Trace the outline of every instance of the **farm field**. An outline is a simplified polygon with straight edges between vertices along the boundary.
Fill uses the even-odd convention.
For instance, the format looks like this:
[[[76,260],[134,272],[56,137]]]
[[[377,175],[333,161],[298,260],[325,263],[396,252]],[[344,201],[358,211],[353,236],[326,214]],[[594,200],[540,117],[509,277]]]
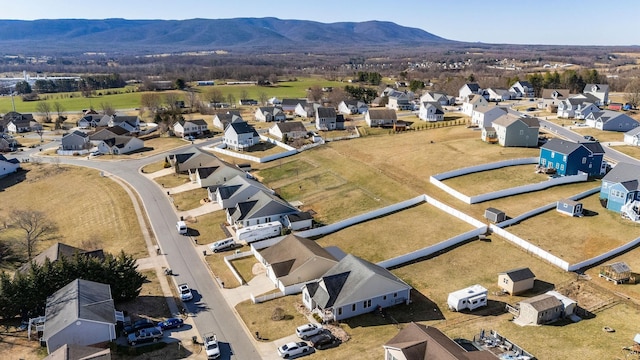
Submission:
[[[226,99],[230,94],[239,100],[244,91],[249,98],[259,100],[263,93],[268,98],[274,97],[283,98],[306,98],[307,94],[306,90],[312,86],[331,87],[338,87],[342,88],[348,84],[337,81],[330,81],[319,78],[310,78],[299,78],[295,81],[280,81],[277,86],[237,85],[221,85],[194,87],[196,93],[203,93],[211,89],[219,90]],[[81,92],[52,94],[42,94],[43,101],[50,103],[58,102],[64,107],[65,111],[79,111],[90,108],[99,109],[101,103],[109,103],[113,109],[132,109],[141,107],[141,96],[147,92],[138,92],[132,89],[124,88],[97,90],[95,95],[89,98],[82,97]],[[16,111],[22,113],[36,113],[38,101],[24,101],[17,95],[14,99]],[[0,97],[0,113],[6,113],[12,109],[11,97]],[[152,92],[162,95],[169,92],[178,94],[181,99],[185,97],[183,91],[175,90],[170,90],[163,92]]]
[[[640,236],[640,224],[635,223],[621,218],[619,214],[602,207],[599,202],[599,195],[595,194],[581,200],[586,215],[582,217],[570,217],[559,213],[554,209],[522,221],[516,225],[510,226],[506,230],[534,244],[571,263],[576,263],[593,257],[622,245]]]
[[[336,246],[346,253],[355,255],[375,263],[408,253],[443,241],[460,234],[474,229],[474,227],[428,204],[424,203],[413,207],[346,228],[316,240],[322,247]],[[447,226],[441,226],[446,222]]]

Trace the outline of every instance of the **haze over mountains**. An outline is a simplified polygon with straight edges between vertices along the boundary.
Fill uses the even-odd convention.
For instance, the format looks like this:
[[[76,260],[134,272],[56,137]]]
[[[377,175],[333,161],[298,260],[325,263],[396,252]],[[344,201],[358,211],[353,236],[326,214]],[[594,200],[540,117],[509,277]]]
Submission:
[[[0,20],[0,53],[31,52],[53,52],[76,53],[91,51],[114,53],[150,53],[204,50],[219,50],[285,52],[294,50],[307,51],[320,48],[326,49],[333,48],[342,50],[355,47],[386,46],[398,47],[452,44],[456,41],[447,40],[420,29],[405,27],[389,22],[378,21],[327,23],[299,20],[283,20],[275,18],[237,18],[231,19],[149,20],[106,19],[102,20],[70,19],[25,21],[19,20]]]

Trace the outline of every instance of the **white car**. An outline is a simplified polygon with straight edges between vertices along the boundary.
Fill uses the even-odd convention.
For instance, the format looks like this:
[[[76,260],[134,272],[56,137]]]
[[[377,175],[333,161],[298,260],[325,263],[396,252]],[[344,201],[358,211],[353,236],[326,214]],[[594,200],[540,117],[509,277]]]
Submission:
[[[220,357],[220,351],[216,335],[212,333],[203,335],[204,342],[204,346],[208,360],[217,359]]]
[[[180,297],[182,301],[189,301],[193,299],[193,295],[189,286],[185,283],[178,285],[178,288],[180,293]]]
[[[313,348],[309,346],[306,342],[291,342],[281,346],[277,350],[279,356],[283,358],[289,358],[294,357],[305,354],[310,354],[313,352]]]
[[[309,323],[304,325],[303,325],[296,328],[296,335],[300,338],[304,340],[305,340],[319,333],[323,330],[322,326],[314,323]]]

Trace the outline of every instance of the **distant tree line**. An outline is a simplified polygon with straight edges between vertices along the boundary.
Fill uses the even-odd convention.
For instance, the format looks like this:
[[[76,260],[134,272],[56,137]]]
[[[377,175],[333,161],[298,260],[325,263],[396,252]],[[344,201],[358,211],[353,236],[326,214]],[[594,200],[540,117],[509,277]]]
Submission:
[[[114,74],[100,75],[81,76],[79,81],[72,79],[57,79],[53,80],[41,79],[36,80],[32,88],[27,81],[23,81],[16,83],[16,91],[19,94],[27,94],[34,92],[39,94],[65,92],[88,91],[125,87],[126,83],[118,73],[112,73]]]
[[[376,86],[380,84],[382,79],[382,75],[380,73],[376,72],[368,72],[358,71],[356,77],[356,81],[371,85],[376,85]]]
[[[134,259],[130,256],[121,251],[116,257],[106,252],[104,260],[76,254],[72,257],[63,257],[52,263],[48,259],[41,265],[32,262],[27,272],[17,272],[13,278],[6,272],[0,273],[0,317],[7,319],[19,316],[24,318],[44,315],[44,311],[47,297],[74,280],[80,278],[110,285],[113,299],[117,302],[136,298],[139,294],[146,277],[139,273]]]

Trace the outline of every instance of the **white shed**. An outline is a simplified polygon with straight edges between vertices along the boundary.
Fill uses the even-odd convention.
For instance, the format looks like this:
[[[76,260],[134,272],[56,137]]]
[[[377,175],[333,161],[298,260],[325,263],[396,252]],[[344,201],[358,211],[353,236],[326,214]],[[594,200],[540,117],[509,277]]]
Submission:
[[[574,315],[577,307],[577,303],[576,301],[565,296],[556,291],[549,291],[545,294],[551,295],[555,297],[562,302],[564,310],[564,316],[567,317]]]
[[[455,311],[460,311],[466,309],[472,310],[487,305],[487,289],[480,285],[476,284],[466,288],[450,293],[448,297],[447,303],[450,310]]]

